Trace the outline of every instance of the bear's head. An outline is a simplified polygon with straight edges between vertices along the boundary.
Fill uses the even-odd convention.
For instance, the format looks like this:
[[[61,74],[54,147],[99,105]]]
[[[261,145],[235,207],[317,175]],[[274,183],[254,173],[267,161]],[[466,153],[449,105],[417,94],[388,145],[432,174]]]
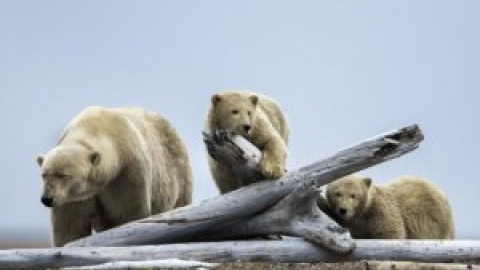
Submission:
[[[370,192],[372,181],[371,179],[357,174],[353,174],[336,180],[328,185],[326,195],[328,204],[331,209],[340,220],[347,221],[351,220],[363,214],[365,210],[369,207],[371,196]]]
[[[70,145],[68,146],[58,146],[52,149],[49,153],[44,156],[39,156],[36,161],[42,170],[42,176],[44,183],[44,188],[41,200],[44,205],[48,207],[55,207],[70,202],[85,200],[97,194],[101,186],[93,180],[98,172],[98,168],[101,161],[101,157],[100,153],[86,148],[80,145]]]
[[[213,123],[216,129],[230,131],[243,136],[248,136],[253,128],[256,115],[256,110],[259,99],[258,95],[242,93],[223,93],[221,94],[214,94],[211,99],[212,106],[211,111],[212,109],[211,115]]]

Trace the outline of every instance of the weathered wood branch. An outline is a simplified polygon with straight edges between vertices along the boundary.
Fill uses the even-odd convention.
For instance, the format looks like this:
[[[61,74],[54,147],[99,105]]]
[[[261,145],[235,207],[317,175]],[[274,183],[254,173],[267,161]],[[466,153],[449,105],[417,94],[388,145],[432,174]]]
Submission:
[[[105,270],[146,269],[168,269],[172,268],[176,269],[185,268],[191,269],[195,267],[199,269],[212,269],[220,265],[216,263],[208,263],[204,262],[187,260],[171,259],[165,259],[163,260],[158,260],[136,261],[124,261],[110,262],[97,265],[79,266],[60,268],[63,270]]]
[[[249,218],[214,227],[203,233],[199,239],[204,240],[217,240],[234,238],[237,236],[253,236],[271,234],[280,234],[300,237],[304,239],[339,253],[347,253],[352,251],[356,245],[347,229],[340,226],[329,217],[322,212],[317,206],[317,199],[320,195],[317,187],[302,184],[275,205],[267,210]]]
[[[97,265],[103,263],[118,261],[132,261],[159,260],[173,258],[213,262],[254,261],[263,261],[292,263],[335,262],[343,261],[376,260],[411,261],[438,263],[467,261],[468,262],[480,260],[480,241],[391,240],[357,240],[357,247],[352,254],[344,255],[336,254],[302,239],[286,239],[279,241],[241,241],[197,243],[171,244],[152,246],[113,247],[82,247],[43,249],[0,250],[0,269],[40,269],[76,266]]]
[[[210,156],[220,162],[236,175],[238,177],[240,177],[245,184],[251,184],[256,183],[264,179],[264,178],[258,167],[261,159],[261,152],[252,144],[241,136],[235,135],[227,131],[218,131],[214,134],[209,134],[203,131],[204,140],[207,150]]]
[[[160,260],[161,261],[131,262],[116,262],[93,266],[60,268],[64,270],[111,270],[154,269],[160,269],[173,268],[177,269],[184,268],[200,267],[199,269],[214,269],[222,265],[219,264],[211,264],[199,262],[197,263],[181,263],[177,264],[168,260],[164,261]],[[391,269],[400,270],[480,270],[480,265],[453,263],[432,263],[393,261],[365,261],[364,266],[360,269],[375,270],[393,270]]]
[[[423,135],[417,125],[412,125],[365,141],[339,152],[331,157],[289,173],[279,180],[275,181],[264,181],[247,186],[224,195],[207,200],[201,203],[180,208],[139,221],[126,224],[122,226],[72,242],[67,246],[119,246],[158,243],[178,242],[202,233],[216,225],[243,219],[265,210],[287,195],[302,182],[311,185],[323,185],[341,177],[380,163],[400,156],[418,148],[419,144],[423,139]]]
[[[202,233],[201,240],[222,239],[230,239],[236,236],[243,236],[267,234],[279,234],[297,236],[339,253],[348,253],[354,249],[355,245],[348,231],[340,226],[318,209],[316,200],[319,196],[319,190],[314,186],[309,186],[304,183],[270,209],[246,219],[234,221],[226,225],[222,224]],[[204,133],[205,142],[210,155],[221,162],[237,175],[245,183],[253,183],[261,181],[263,177],[259,169],[261,153],[255,146],[241,136],[236,135],[223,131],[218,131],[213,135]]]
[[[389,270],[393,269],[398,270],[455,270],[480,270],[480,266],[478,265],[467,264],[449,263],[431,263],[413,262],[391,261],[366,261],[365,263],[366,269],[373,270]]]

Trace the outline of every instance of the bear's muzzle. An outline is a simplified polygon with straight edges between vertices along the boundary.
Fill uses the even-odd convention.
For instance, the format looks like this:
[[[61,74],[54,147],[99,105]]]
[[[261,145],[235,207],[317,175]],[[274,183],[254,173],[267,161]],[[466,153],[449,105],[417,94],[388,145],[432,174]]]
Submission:
[[[53,201],[54,201],[52,197],[44,196],[42,196],[41,201],[46,207],[52,207],[53,205]]]

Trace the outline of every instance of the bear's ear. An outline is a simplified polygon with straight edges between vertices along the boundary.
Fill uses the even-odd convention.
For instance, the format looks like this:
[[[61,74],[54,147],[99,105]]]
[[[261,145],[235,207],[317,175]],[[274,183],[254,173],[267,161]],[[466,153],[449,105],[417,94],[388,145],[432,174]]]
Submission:
[[[91,163],[93,166],[97,166],[100,163],[101,157],[100,153],[95,151],[96,152],[91,153],[89,158]]]
[[[371,188],[370,187],[372,183],[372,179],[367,177],[368,178],[364,178],[363,181],[365,184],[367,188]]]
[[[211,98],[212,105],[215,106],[220,102],[222,98],[221,97],[219,94],[214,94]]]
[[[249,97],[251,101],[254,106],[257,106],[259,98],[257,95],[252,95]]]
[[[44,159],[45,158],[41,155],[37,157],[36,161],[39,167],[40,166],[41,167],[43,163]]]

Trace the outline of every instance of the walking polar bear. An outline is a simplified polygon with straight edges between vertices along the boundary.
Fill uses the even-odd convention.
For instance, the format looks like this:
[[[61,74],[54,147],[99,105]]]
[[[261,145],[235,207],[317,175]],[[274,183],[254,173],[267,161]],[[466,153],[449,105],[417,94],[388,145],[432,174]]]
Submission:
[[[53,230],[53,245],[60,246],[91,234],[92,230],[101,231],[135,220],[191,203],[192,195],[192,171],[185,147],[176,131],[168,121],[152,112],[138,108],[121,108],[89,107],[69,123],[56,146],[44,156],[39,156],[37,162],[41,167],[44,186],[42,201],[44,205],[51,208],[51,218]]]

